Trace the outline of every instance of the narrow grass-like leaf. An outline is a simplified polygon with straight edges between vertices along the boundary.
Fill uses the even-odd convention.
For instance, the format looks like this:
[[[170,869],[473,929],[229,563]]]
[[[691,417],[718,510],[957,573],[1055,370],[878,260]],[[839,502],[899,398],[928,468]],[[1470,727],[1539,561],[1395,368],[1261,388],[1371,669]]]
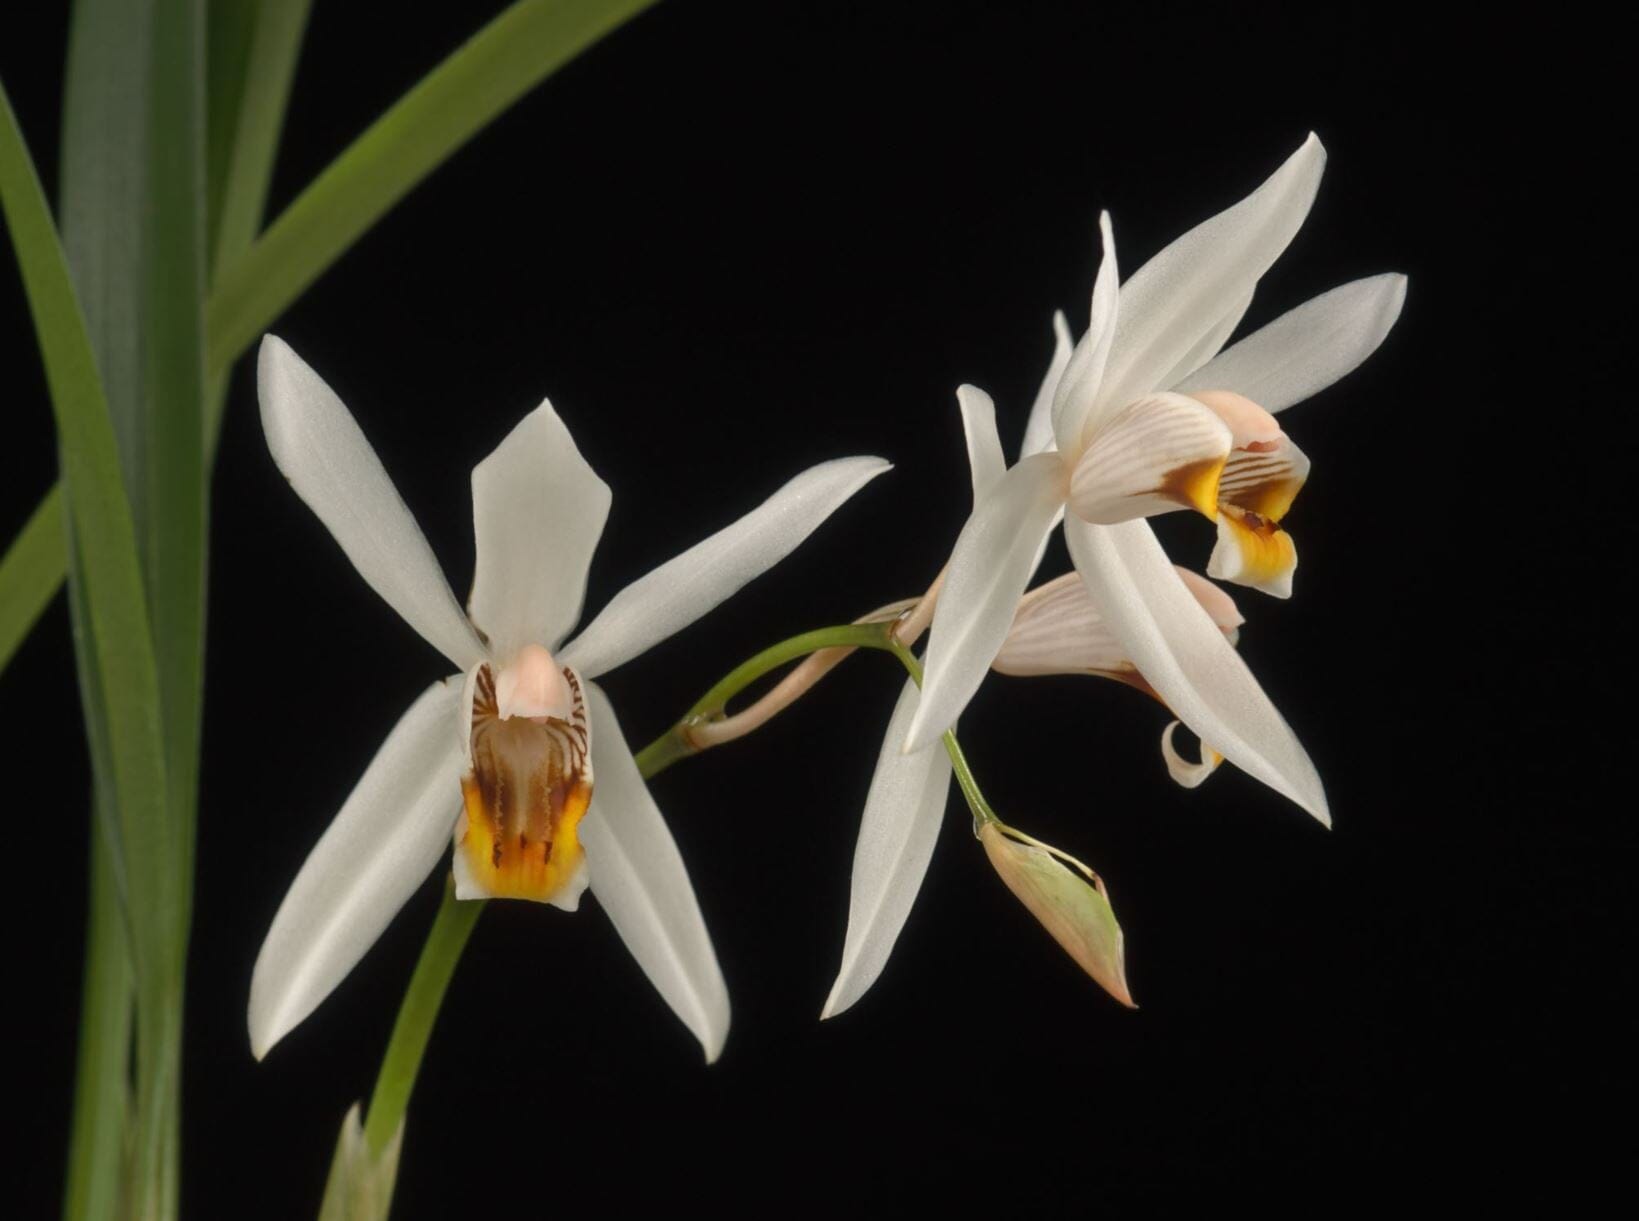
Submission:
[[[132,979],[111,844],[106,836],[94,831],[90,856],[90,900],[81,999],[81,1020],[73,1120],[69,1148],[65,1221],[111,1221],[119,1215],[122,1186],[122,1153],[130,1099],[128,1055],[132,1021]]]
[[[95,653],[109,715],[111,765],[120,801],[122,824],[162,826],[166,789],[160,728],[158,687],[136,541],[113,434],[92,351],[65,260],[44,197],[5,92],[0,87],[0,199],[35,324],[57,424],[64,477],[80,547],[87,560],[86,598],[96,636]],[[141,847],[127,843],[124,852],[129,866],[149,855]]]
[[[1,672],[51,600],[62,578],[64,553],[62,511],[60,489],[54,485],[0,560],[0,670]]]
[[[137,540],[112,425],[89,336],[44,195],[4,91],[0,89],[0,200],[34,320],[58,432],[60,458],[83,576],[77,592],[84,602],[91,653],[81,656],[81,666],[95,668],[101,708],[106,747],[113,805],[117,811],[139,1014],[173,992],[171,976],[181,931],[174,927],[174,840],[171,834],[159,688]]]
[[[531,87],[656,0],[518,0],[436,68],[346,149],[258,239],[251,250],[218,280],[208,309],[209,362],[212,369],[224,367],[244,351],[289,304],[397,201]]]
[[[210,6],[208,71],[210,263],[213,278],[237,260],[251,245],[259,230],[297,60],[312,0],[218,0]]]

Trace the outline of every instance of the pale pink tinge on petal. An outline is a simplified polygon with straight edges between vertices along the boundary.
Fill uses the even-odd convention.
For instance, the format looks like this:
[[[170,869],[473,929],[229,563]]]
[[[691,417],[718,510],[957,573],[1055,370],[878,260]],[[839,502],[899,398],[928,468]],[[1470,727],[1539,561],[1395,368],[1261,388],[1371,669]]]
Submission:
[[[1187,396],[1165,393],[1145,396],[1125,406],[1100,425],[1077,464],[1070,480],[1069,509],[1083,520],[1095,524],[1112,524],[1189,507],[1211,518],[1216,513],[1219,479],[1232,446],[1232,431],[1213,411]]]

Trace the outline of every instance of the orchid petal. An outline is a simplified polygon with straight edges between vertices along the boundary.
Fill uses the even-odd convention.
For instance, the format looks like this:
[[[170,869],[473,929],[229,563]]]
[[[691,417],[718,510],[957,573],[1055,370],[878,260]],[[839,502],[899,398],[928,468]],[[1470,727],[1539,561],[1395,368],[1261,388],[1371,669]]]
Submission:
[[[955,546],[931,626],[923,690],[904,749],[912,753],[930,745],[953,724],[978,687],[1006,637],[1018,602],[1033,572],[1042,541],[1064,501],[1062,466],[1056,453],[1028,457],[1009,470],[974,509]]]
[[[1055,348],[1053,356],[1041,383],[1029,415],[1019,455],[1021,459],[1046,450],[1054,445],[1052,421],[1052,406],[1059,383],[1072,355],[1073,344],[1067,320],[1062,311],[1055,311],[1053,317]]]
[[[1072,571],[1027,593],[1019,604],[1007,638],[991,666],[995,671],[1021,677],[1081,673],[1120,674],[1132,671],[1132,666],[1086,591],[1078,574]]]
[[[1295,543],[1287,532],[1270,521],[1226,505],[1217,516],[1217,538],[1206,569],[1212,577],[1248,587],[1281,599],[1291,598],[1297,558]]]
[[[580,614],[589,566],[608,514],[612,493],[586,462],[550,402],[542,402],[472,472],[476,565],[469,607],[473,621],[488,635],[493,654],[503,663],[528,644],[557,645],[574,625]]]
[[[1386,274],[1353,281],[1313,298],[1240,341],[1187,377],[1177,388],[1183,391],[1225,389],[1245,395],[1273,414],[1295,404],[1333,384],[1366,360],[1381,344],[1399,317],[1408,287],[1405,275]]]
[[[855,457],[824,462],[799,474],[755,510],[632,583],[615,595],[593,622],[561,651],[560,659],[589,679],[599,677],[688,626],[785,557],[867,482],[889,469],[891,464],[877,457]]]
[[[449,728],[456,714],[458,690],[453,683],[439,683],[423,693],[398,722],[307,859],[278,909],[254,968],[248,1015],[252,1052],[258,1059],[316,1008],[358,962],[447,851],[460,808],[460,754]]]
[[[1070,481],[1069,505],[1071,512],[1089,522],[1108,524],[1189,507],[1211,518],[1216,512],[1219,478],[1232,444],[1232,430],[1211,410],[1187,396],[1160,392],[1134,401],[1103,422],[1075,468]]]
[[[1174,735],[1181,722],[1173,721],[1168,724],[1163,732],[1161,745],[1164,761],[1170,777],[1179,785],[1187,789],[1195,789],[1214,773],[1223,761],[1223,756],[1204,743],[1200,744],[1201,759],[1191,764],[1177,749],[1174,742]]]
[[[1088,330],[1076,347],[1056,391],[1053,408],[1052,426],[1058,450],[1073,460],[1079,453],[1088,430],[1096,426],[1100,413],[1094,413],[1094,405],[1103,401],[1101,392],[1116,337],[1120,294],[1118,264],[1109,214],[1102,211],[1099,222],[1103,253],[1093,292]]]
[[[592,890],[622,940],[660,995],[701,1043],[708,1064],[719,1056],[729,1029],[730,1011],[727,991],[704,921],[677,846],[633,759],[606,694],[595,683],[586,684],[595,732],[592,750],[597,783],[590,808],[579,828]]]
[[[1222,631],[1177,574],[1147,523],[1136,521],[1101,528],[1071,517],[1066,517],[1065,532],[1071,556],[1103,618],[1147,681],[1180,720],[1237,766],[1303,807],[1327,826],[1329,815],[1322,785],[1310,759]]]
[[[1113,408],[1134,397],[1160,388],[1161,382],[1232,309],[1253,290],[1260,278],[1291,241],[1312,205],[1326,158],[1320,142],[1312,133],[1302,146],[1251,195],[1181,236],[1139,269],[1121,288],[1121,311],[1100,397]]]
[[[262,422],[273,459],[296,491],[330,531],[361,576],[416,631],[462,671],[484,658],[485,652],[451,590],[425,538],[355,420],[332,390],[282,341],[271,335],[263,339],[258,360],[258,383]]]
[[[962,416],[975,503],[997,481],[1007,468],[996,424],[994,402],[988,393],[971,385],[964,384],[957,389],[957,399]]]
[[[853,1006],[873,984],[885,966],[924,879],[946,807],[952,764],[941,742],[907,756],[900,749],[920,695],[914,681],[907,681],[895,706],[867,796],[853,862],[848,924],[841,966],[820,1017],[831,1018]]]
[[[998,672],[1021,677],[1063,674],[1098,674],[1130,681],[1138,676],[1133,664],[1103,619],[1078,573],[1072,571],[1029,591],[1020,602],[1010,633],[991,667]],[[1192,570],[1174,566],[1180,578],[1217,625],[1232,640],[1243,619],[1230,595]]]
[[[1225,317],[1203,336],[1202,340],[1158,383],[1158,388],[1170,389],[1217,356],[1240,323],[1251,304],[1254,293],[1248,292]]]

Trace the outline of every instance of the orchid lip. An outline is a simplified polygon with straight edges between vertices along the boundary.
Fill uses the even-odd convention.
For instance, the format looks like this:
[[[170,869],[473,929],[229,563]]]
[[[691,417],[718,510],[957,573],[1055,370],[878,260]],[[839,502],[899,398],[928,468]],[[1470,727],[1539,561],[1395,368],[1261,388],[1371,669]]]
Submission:
[[[538,645],[519,651],[522,661],[496,675],[487,664],[478,668],[470,704],[470,765],[460,780],[464,811],[455,834],[455,868],[458,898],[503,897],[548,902],[573,911],[587,882],[578,826],[592,799],[591,731],[580,678],[568,667],[541,672],[552,656]],[[540,711],[550,705],[540,694],[547,691],[555,701],[560,686],[568,701],[562,716]],[[502,712],[502,690],[511,687],[514,714]]]

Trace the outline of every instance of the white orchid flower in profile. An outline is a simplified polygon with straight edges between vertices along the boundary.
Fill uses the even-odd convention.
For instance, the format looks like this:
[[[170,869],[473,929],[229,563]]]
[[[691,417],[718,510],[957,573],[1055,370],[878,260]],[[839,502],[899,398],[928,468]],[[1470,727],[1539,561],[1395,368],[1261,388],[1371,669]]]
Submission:
[[[458,672],[424,692],[397,723],[303,866],[274,919],[254,970],[248,1016],[252,1049],[258,1058],[314,1010],[355,965],[454,842],[453,865],[458,898],[519,897],[573,910],[589,886],[637,963],[713,1060],[722,1049],[730,1020],[726,988],[681,856],[633,760],[609,700],[593,680],[681,630],[777,562],[888,464],[871,456],[835,460],[800,473],[759,508],[627,586],[577,635],[588,569],[612,500],[609,489],[588,466],[549,402],[532,411],[472,473],[476,563],[469,613],[463,613],[422,533],[350,413],[325,383],[278,338],[262,344],[258,372],[263,426],[275,461],[370,585]]]
[[[820,1016],[834,1017],[856,1003],[882,973],[925,877],[946,807],[952,775],[950,758],[939,742],[907,754],[900,749],[920,697],[915,682],[907,681],[900,693],[867,794],[852,870],[849,916],[841,967]],[[1076,573],[1069,573],[1030,592],[1019,603],[1011,630],[993,664],[996,671],[1023,676],[1071,673],[1099,674],[1156,694],[1098,616]],[[992,402],[983,393],[965,385],[958,393],[967,440],[975,504],[1004,469]],[[1232,643],[1242,619],[1230,596],[1193,572],[1179,568],[1180,577]],[[1163,736],[1163,754],[1172,776],[1192,788],[1212,772],[1219,756],[1203,747],[1203,761],[1192,765],[1172,748],[1173,721]],[[1122,1004],[1133,1004],[1121,971],[1088,970]],[[1069,341],[1059,317],[1060,346],[1042,388],[1048,396],[1069,354]],[[995,830],[984,841],[993,865],[1025,850],[1004,848],[1005,836]],[[1072,956],[1086,968],[1090,959],[1071,948]],[[1028,431],[1024,443],[1027,453],[1032,441]],[[1015,877],[1007,882],[1018,893]]]
[[[1054,315],[1055,351],[1030,412],[1017,465],[1008,468],[989,395],[971,385],[959,388],[975,501],[937,595],[922,692],[908,682],[900,695],[868,794],[856,849],[842,966],[821,1016],[831,1017],[855,1004],[882,972],[923,881],[946,804],[952,767],[938,743],[991,668],[1013,674],[1094,673],[1125,681],[1157,698],[1201,738],[1201,759],[1191,763],[1175,747],[1176,719],[1162,731],[1162,755],[1175,782],[1196,787],[1227,757],[1328,824],[1324,791],[1308,757],[1234,649],[1242,616],[1223,589],[1168,560],[1143,517],[1187,506],[1219,524],[1209,573],[1278,594],[1289,593],[1295,550],[1278,524],[1307,474],[1308,462],[1273,421],[1273,415],[1334,383],[1375,352],[1399,316],[1407,281],[1398,274],[1371,277],[1331,289],[1225,350],[1259,279],[1296,233],[1313,200],[1325,158],[1313,136],[1252,196],[1174,241],[1120,288],[1109,215],[1099,218],[1105,254],[1095,283],[1089,329],[1075,345],[1063,314]],[[1062,520],[1076,570],[1025,595],[1052,529]]]
[[[1144,518],[1192,507],[1218,524],[1221,538],[1208,572],[1281,592],[1296,556],[1276,525],[1308,466],[1269,414],[1313,394],[1351,370],[1374,351],[1398,315],[1406,281],[1401,276],[1377,276],[1335,288],[1218,354],[1244,313],[1258,280],[1294,237],[1314,198],[1325,159],[1313,136],[1248,198],[1175,240],[1120,287],[1109,215],[1099,219],[1105,254],[1094,287],[1089,328],[1071,352],[1026,432],[1034,445],[1008,470],[993,435],[969,443],[989,455],[974,462],[993,472],[952,553],[931,626],[924,688],[907,734],[906,751],[924,749],[955,721],[1003,646],[1048,533],[1062,516],[1069,553],[1099,615],[1122,650],[1178,718],[1221,755],[1327,823],[1330,818],[1321,782],[1307,754],[1232,646],[1174,569]]]

